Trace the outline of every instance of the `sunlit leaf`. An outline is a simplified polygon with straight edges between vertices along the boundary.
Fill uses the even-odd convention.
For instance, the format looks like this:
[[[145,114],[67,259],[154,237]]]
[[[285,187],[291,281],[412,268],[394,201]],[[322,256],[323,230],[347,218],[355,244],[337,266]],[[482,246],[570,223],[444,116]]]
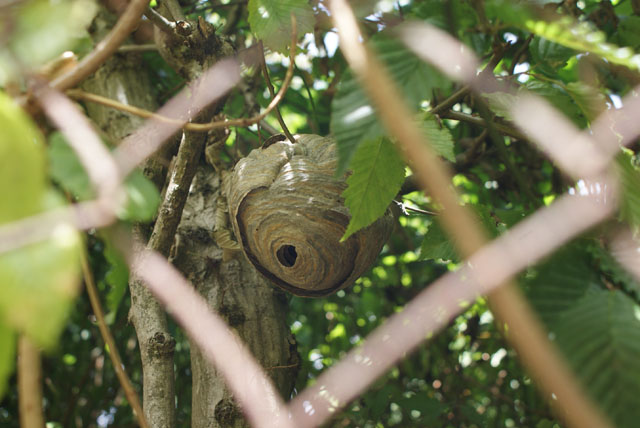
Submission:
[[[24,66],[32,68],[39,66],[59,55],[66,50],[72,49],[75,43],[87,34],[85,30],[90,23],[97,10],[96,3],[92,0],[66,0],[53,2],[46,0],[34,0],[19,3],[12,11],[14,16],[7,18],[13,20],[12,30],[7,33],[11,36],[4,49],[0,49],[0,84],[4,84],[7,78],[15,78],[17,70],[16,59]]]
[[[332,105],[331,130],[337,141],[339,158],[337,174],[342,174],[348,167],[352,157],[361,143],[375,139],[386,134],[373,108],[352,72],[348,71],[341,81]],[[394,80],[404,95],[406,100],[413,108],[417,108],[423,100],[431,99],[433,89],[445,89],[450,87],[450,82],[432,67],[426,64],[407,49],[398,41],[384,34],[377,34],[368,42],[374,47],[380,58],[387,66]]]
[[[286,51],[291,42],[291,13],[295,14],[297,21],[297,32],[299,37],[313,30],[314,18],[312,9],[307,0],[250,0],[248,4],[248,9],[249,15],[248,20],[252,30],[258,38],[263,40],[266,46],[276,51],[282,52]]]
[[[77,291],[80,241],[78,234],[71,226],[58,226],[50,239],[11,251],[0,255],[0,321],[28,335],[43,347],[50,347],[55,344]],[[46,191],[45,170],[45,154],[41,135],[31,120],[4,95],[0,94],[0,151],[4,164],[0,170],[0,180],[6,184],[0,187],[0,224],[61,206],[66,202],[52,191]]]
[[[640,54],[636,54],[631,47],[617,46],[611,43],[607,43],[605,33],[599,30],[591,23],[584,21],[579,22],[569,16],[564,16],[559,19],[548,22],[538,17],[536,13],[523,2],[516,2],[504,0],[490,0],[488,4],[488,13],[496,16],[507,23],[531,32],[550,41],[574,50],[594,53],[614,64],[618,64],[640,72]]]
[[[341,241],[345,240],[360,229],[369,225],[384,214],[387,208],[399,190],[404,180],[405,172],[404,163],[390,141],[382,136],[376,139],[364,142],[358,149],[351,163],[353,172],[347,180],[348,187],[342,194],[351,215],[349,224]]]
[[[547,74],[554,75],[557,70],[565,66],[569,58],[575,54],[575,51],[571,49],[543,38],[535,36],[528,47],[532,58],[532,66]]]
[[[51,238],[45,241],[29,245],[0,255],[0,315],[8,324],[25,333],[45,348],[52,348],[57,342],[59,333],[64,325],[78,288],[81,241],[77,232],[69,225],[61,225],[54,230]],[[42,210],[52,209],[66,203],[59,195],[49,192],[44,200]]]
[[[46,190],[44,146],[42,136],[29,117],[2,92],[0,92],[0,157],[1,161],[0,176],[0,224],[36,213],[41,209],[42,198]]]

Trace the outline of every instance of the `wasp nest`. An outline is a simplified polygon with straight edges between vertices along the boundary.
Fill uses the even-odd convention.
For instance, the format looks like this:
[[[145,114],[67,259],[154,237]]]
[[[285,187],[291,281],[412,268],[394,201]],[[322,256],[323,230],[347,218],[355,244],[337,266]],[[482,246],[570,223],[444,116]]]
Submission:
[[[231,222],[237,238],[246,256],[261,273],[283,289],[297,295],[311,297],[325,296],[350,285],[371,266],[391,232],[394,222],[390,211],[370,226],[357,232],[344,242],[339,242],[351,218],[341,195],[347,186],[345,180],[334,178],[337,161],[336,147],[332,139],[313,135],[300,135],[294,145],[288,141],[281,141],[264,148],[254,150],[236,165],[227,184],[227,195]]]

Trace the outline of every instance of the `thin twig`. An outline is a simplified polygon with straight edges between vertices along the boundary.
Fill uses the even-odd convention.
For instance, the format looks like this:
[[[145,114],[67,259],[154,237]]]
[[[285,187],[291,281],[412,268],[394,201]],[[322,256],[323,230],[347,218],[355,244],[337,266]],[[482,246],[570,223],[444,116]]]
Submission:
[[[106,323],[104,313],[100,301],[91,270],[88,264],[86,253],[83,251],[81,255],[81,264],[86,288],[93,311],[96,317],[99,330],[103,339],[109,350],[108,354],[112,362],[117,377],[124,391],[126,397],[132,408],[140,426],[143,428],[149,428],[139,398],[128,377],[121,359],[114,339]]]
[[[504,138],[498,132],[494,122],[492,119],[490,110],[485,101],[480,97],[475,97],[476,102],[479,113],[485,121],[489,137],[506,167],[515,180],[519,189],[535,207],[539,207],[541,201],[533,192],[530,185],[521,173],[520,169],[517,168],[504,142]]]
[[[309,98],[310,103],[314,121],[309,121],[313,132],[318,134],[319,123],[316,105],[314,101],[310,86],[309,87],[308,78],[307,80],[304,75],[301,77],[306,91]],[[301,74],[303,74],[301,70],[296,66],[296,70]]]
[[[45,426],[42,406],[43,399],[41,382],[42,378],[42,372],[40,354],[39,350],[31,341],[27,336],[20,336],[18,340],[18,388],[20,428],[42,428]]]
[[[467,84],[453,94],[432,108],[429,112],[433,115],[438,115],[443,112],[448,111],[452,106],[456,104],[465,96],[470,92],[470,88]]]
[[[260,57],[261,66],[266,84],[272,98],[275,96],[275,91],[270,79],[265,57],[264,52],[264,48],[261,49],[262,54]],[[284,133],[290,141],[291,143],[295,143],[295,140],[284,121],[280,112],[279,108],[276,106],[275,110],[276,116],[279,122]],[[293,64],[295,67],[295,57],[291,57],[289,67]],[[260,42],[261,48],[262,46],[262,42]]]
[[[525,41],[518,49],[514,54],[509,70],[509,75],[513,75],[514,71],[514,70],[520,59],[520,58],[529,46],[534,36],[532,32]]]
[[[72,87],[78,84],[95,71],[110,57],[114,54],[120,45],[126,40],[129,35],[137,26],[148,3],[148,0],[132,0],[127,8],[109,34],[101,42],[96,45],[95,49],[81,60],[76,67],[51,82],[51,86],[56,89],[62,91]]]
[[[259,122],[275,109],[284,97],[293,76],[293,68],[295,56],[295,44],[291,46],[290,55],[290,63],[281,88],[262,113],[250,118],[229,119],[205,123],[187,123],[183,120],[172,118],[148,111],[144,109],[127,105],[111,99],[77,89],[68,90],[66,93],[70,98],[96,103],[135,115],[143,118],[154,119],[167,123],[181,125],[181,128],[188,131],[201,132],[207,132],[214,129],[229,127],[247,127]]]
[[[117,51],[120,53],[141,52],[157,51],[157,44],[126,44],[128,45],[123,45],[119,47]]]
[[[439,116],[444,119],[451,119],[469,123],[486,128],[488,128],[487,122],[482,118],[459,112],[451,111],[445,111],[439,114]],[[500,123],[494,122],[493,125],[497,131],[519,140],[528,141],[527,137],[521,133],[518,129]]]
[[[149,6],[145,10],[144,14],[155,26],[166,34],[172,37],[176,37],[176,23],[167,19],[157,11]]]

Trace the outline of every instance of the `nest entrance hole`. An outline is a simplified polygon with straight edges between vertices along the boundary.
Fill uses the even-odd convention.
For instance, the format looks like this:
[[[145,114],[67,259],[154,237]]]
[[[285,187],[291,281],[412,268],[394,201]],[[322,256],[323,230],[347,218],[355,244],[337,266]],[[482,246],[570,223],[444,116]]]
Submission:
[[[288,267],[293,267],[296,261],[297,257],[297,252],[295,246],[289,245],[283,245],[278,249],[276,254],[278,260],[283,266]]]

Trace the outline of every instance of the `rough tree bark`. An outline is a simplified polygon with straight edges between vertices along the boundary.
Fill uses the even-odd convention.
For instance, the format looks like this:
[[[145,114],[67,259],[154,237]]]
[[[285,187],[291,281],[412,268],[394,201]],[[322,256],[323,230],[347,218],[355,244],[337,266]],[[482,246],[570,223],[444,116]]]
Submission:
[[[165,311],[141,283],[133,279],[130,283],[132,304],[129,316],[135,327],[140,348],[143,372],[143,402],[145,415],[151,427],[175,427],[175,406],[174,391],[173,354],[175,342],[169,333]],[[157,106],[152,94],[152,86],[148,76],[139,72],[143,66],[140,54],[128,53],[117,55],[109,59],[99,70],[82,84],[83,89],[132,105],[151,110],[156,110]],[[129,114],[95,105],[87,104],[88,114],[113,142],[117,142],[142,124],[143,120]],[[162,153],[149,160],[145,166],[145,173],[157,184],[163,183],[166,170],[159,158],[167,153]],[[116,18],[102,10],[92,24],[92,35],[99,40],[112,26]],[[137,225],[133,231],[144,240],[150,234],[147,227]]]
[[[269,284],[239,252],[234,260],[222,261],[222,251],[213,241],[211,235],[215,222],[216,202],[219,190],[219,177],[210,166],[204,164],[199,167],[179,228],[174,264],[182,271],[196,288],[206,299],[212,309],[222,316],[248,347],[259,362],[267,371],[284,398],[290,397],[299,363],[294,339],[286,322],[287,298],[284,293]],[[220,375],[204,358],[192,342],[191,347],[191,361],[193,381],[192,402],[192,428],[242,427],[247,425]]]
[[[295,342],[286,323],[287,298],[282,292],[269,285],[239,253],[237,258],[222,262],[222,252],[211,237],[215,222],[215,209],[219,186],[219,176],[212,167],[201,161],[194,181],[189,190],[189,195],[172,252],[175,265],[181,270],[207,300],[211,308],[223,316],[230,326],[249,347],[259,362],[266,368],[283,397],[288,398],[292,390],[299,364]],[[151,427],[176,427],[175,413],[173,355],[175,342],[168,332],[166,314],[144,286],[134,280],[130,285],[132,300],[131,319],[137,331],[143,366],[143,402],[145,414]],[[238,427],[247,425],[222,378],[192,343],[191,354],[193,380],[192,427]],[[151,85],[145,74],[140,72],[143,66],[137,53],[115,56],[82,85],[85,90],[150,110],[157,108],[152,95]],[[89,114],[99,127],[115,142],[143,123],[140,119],[124,113],[93,105],[87,105]],[[161,188],[165,180],[168,162],[172,154],[171,144],[146,163],[144,173]],[[108,28],[114,19],[102,15],[94,22],[97,38],[101,28]],[[195,159],[203,159],[202,150],[204,135],[187,135],[198,141]],[[149,236],[149,229],[138,227],[136,231],[140,236]],[[192,78],[199,72],[191,66],[185,74]],[[162,252],[167,256],[170,246],[163,245]]]

